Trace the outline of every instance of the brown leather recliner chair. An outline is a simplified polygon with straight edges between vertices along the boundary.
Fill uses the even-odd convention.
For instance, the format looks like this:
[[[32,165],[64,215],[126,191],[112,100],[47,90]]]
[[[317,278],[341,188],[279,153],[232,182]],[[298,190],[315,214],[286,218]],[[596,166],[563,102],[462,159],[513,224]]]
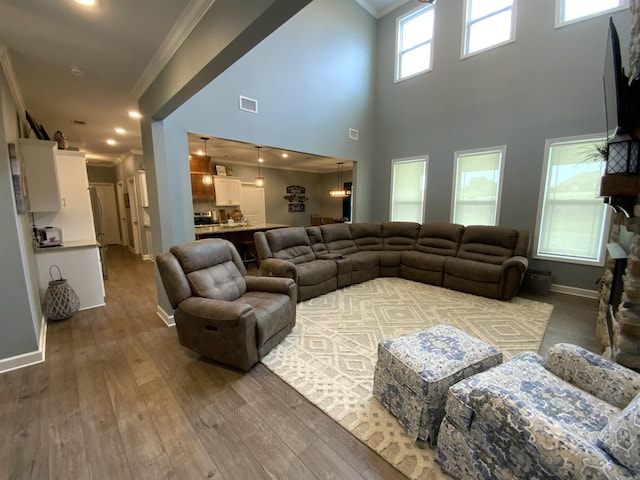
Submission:
[[[169,252],[156,256],[156,262],[164,287],[172,306],[179,340],[182,345],[202,355],[224,364],[247,371],[289,333],[295,324],[297,295],[296,283],[290,278],[248,276],[241,258],[231,242],[221,239],[206,239],[172,247]]]

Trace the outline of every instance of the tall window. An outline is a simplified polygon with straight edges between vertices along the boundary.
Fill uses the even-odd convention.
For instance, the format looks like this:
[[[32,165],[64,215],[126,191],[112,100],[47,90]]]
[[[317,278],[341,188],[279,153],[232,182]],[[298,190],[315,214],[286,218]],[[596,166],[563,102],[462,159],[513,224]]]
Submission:
[[[556,27],[618,10],[629,8],[629,0],[556,0]]]
[[[499,202],[502,180],[503,161],[506,151],[506,146],[487,149],[459,152],[455,152],[454,173],[454,186],[452,216],[452,222],[467,225],[497,225],[499,210]]]
[[[426,156],[421,158],[401,159],[393,160],[392,165],[391,204],[391,210],[390,221],[409,221],[422,223],[424,218],[426,185],[427,159]]]
[[[513,41],[515,37],[515,0],[466,0],[463,49],[462,56],[467,56]]]
[[[397,22],[396,61],[396,69],[395,80],[400,81],[431,69],[432,61],[432,45],[435,13],[433,4],[414,11],[403,17],[398,18]]]
[[[575,263],[603,265],[604,240],[608,234],[608,210],[601,198],[598,198],[600,179],[604,169],[604,162],[594,154],[596,146],[605,142],[604,138],[590,136],[548,140],[546,144],[545,167],[537,224],[536,258],[541,258]]]

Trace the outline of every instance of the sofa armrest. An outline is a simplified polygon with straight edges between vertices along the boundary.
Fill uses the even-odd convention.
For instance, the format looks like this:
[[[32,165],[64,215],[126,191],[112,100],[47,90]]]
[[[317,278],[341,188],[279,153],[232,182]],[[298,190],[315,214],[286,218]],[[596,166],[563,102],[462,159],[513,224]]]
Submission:
[[[528,258],[521,256],[513,256],[506,260],[502,265],[502,281],[501,290],[502,294],[500,298],[505,300],[509,300],[517,294],[523,278],[528,266]]]
[[[527,269],[528,265],[528,258],[521,256],[513,256],[506,260],[502,265],[503,269],[513,269],[517,270],[520,274],[524,274]]]
[[[589,440],[584,439],[565,429],[562,425],[548,417],[512,392],[497,385],[486,384],[472,389],[469,395],[469,403],[477,417],[474,422],[484,422],[510,439],[534,458],[538,464],[561,479],[569,479],[584,478],[582,468],[586,465],[590,466],[589,472],[592,479],[632,478],[627,470],[613,463],[606,453]]]
[[[640,374],[578,346],[561,342],[551,347],[545,356],[545,367],[555,375],[562,379],[610,404],[622,409],[640,392]]]
[[[283,277],[293,279],[297,284],[297,270],[296,265],[291,262],[285,260],[272,258],[266,258],[260,264],[260,271],[262,276],[269,277]]]
[[[237,325],[239,320],[253,311],[253,307],[245,303],[211,299],[202,297],[190,297],[179,304],[178,308],[182,310],[187,315],[205,320],[213,325],[218,326],[233,327]]]
[[[261,291],[273,293],[279,293],[291,296],[292,294],[297,296],[296,283],[291,278],[277,277],[260,277],[248,275],[244,277],[246,282],[247,288],[250,291]]]

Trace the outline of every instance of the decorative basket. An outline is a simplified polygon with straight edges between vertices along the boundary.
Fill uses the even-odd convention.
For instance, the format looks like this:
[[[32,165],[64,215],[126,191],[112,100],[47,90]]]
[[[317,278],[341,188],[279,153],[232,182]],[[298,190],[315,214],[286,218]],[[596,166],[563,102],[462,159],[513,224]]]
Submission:
[[[67,280],[62,277],[60,269],[57,265],[51,265],[50,270],[50,274],[51,280],[47,289],[44,300],[44,312],[47,319],[52,320],[62,320],[70,317],[78,311],[80,304],[80,299],[76,293],[69,284]],[[54,279],[53,268],[57,269],[58,279]]]

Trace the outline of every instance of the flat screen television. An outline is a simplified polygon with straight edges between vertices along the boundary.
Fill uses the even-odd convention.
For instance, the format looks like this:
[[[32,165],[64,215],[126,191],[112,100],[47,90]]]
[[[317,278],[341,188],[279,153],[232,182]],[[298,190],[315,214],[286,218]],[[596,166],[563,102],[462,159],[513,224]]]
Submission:
[[[625,73],[622,63],[619,37],[612,19],[610,17],[603,76],[607,137],[608,142],[622,141],[630,139],[638,125],[639,112],[638,105],[638,88],[640,84],[635,78],[629,85],[629,79]]]

